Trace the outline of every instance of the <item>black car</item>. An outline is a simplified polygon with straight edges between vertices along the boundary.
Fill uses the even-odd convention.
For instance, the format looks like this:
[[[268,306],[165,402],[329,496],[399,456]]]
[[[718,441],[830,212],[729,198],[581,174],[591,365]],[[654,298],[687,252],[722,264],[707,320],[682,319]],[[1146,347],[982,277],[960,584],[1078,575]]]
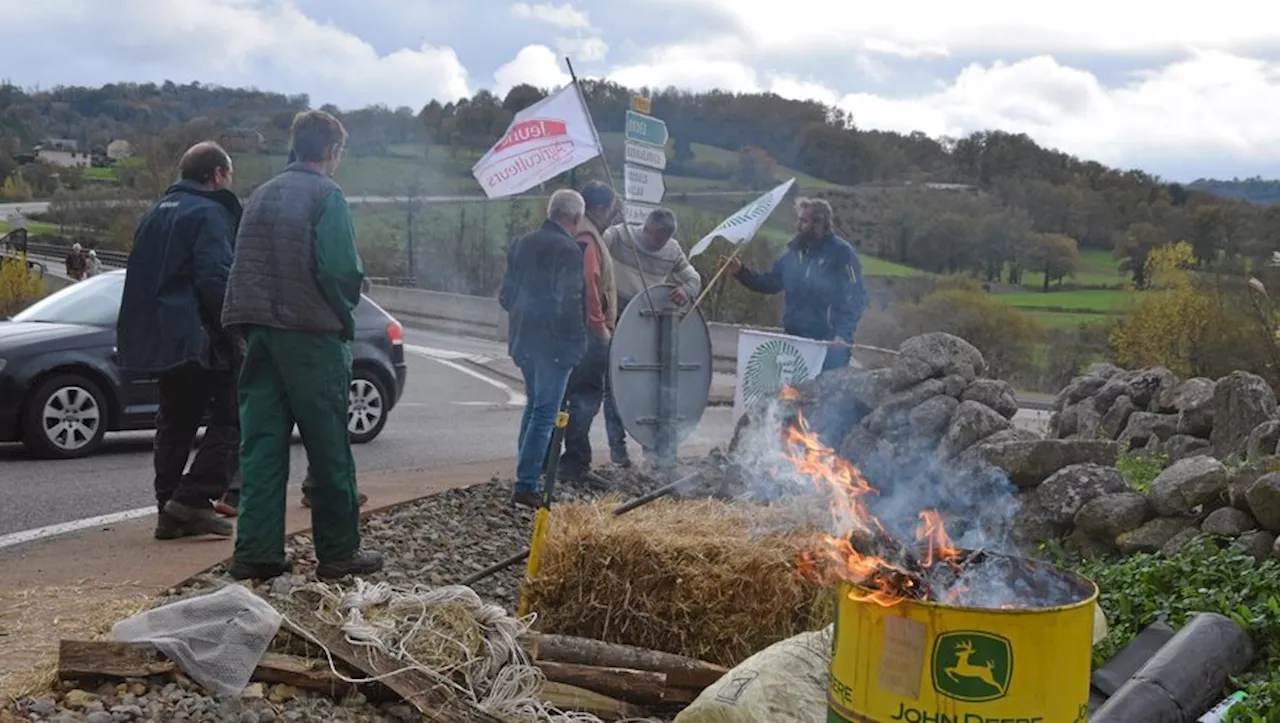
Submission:
[[[101,444],[106,432],[154,429],[158,400],[156,378],[125,375],[116,364],[116,326],[125,280],[125,270],[115,270],[76,283],[45,298],[6,321],[0,321],[0,442],[22,441],[30,450],[46,458],[72,458],[92,454]],[[356,310],[356,339],[352,342],[353,368],[347,426],[353,443],[366,443],[379,435],[402,392],[407,377],[401,323],[364,295]]]

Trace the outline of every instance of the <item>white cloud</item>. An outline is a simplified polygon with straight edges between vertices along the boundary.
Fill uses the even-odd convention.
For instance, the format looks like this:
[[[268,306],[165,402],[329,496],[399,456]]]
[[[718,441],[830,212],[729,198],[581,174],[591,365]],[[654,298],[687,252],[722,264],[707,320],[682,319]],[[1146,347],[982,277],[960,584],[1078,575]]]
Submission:
[[[588,63],[593,62],[601,62],[607,59],[609,47],[601,37],[587,37],[585,38],[563,38],[557,39],[557,46],[560,52],[574,60]]]
[[[1063,65],[1045,55],[1009,64],[969,65],[950,85],[935,93],[917,98],[889,99],[868,94],[845,95],[838,104],[851,113],[858,127],[957,136],[988,128],[1026,133],[1040,143],[1104,163],[1124,165],[1135,159],[1234,157],[1238,159],[1280,161],[1280,126],[1274,122],[1275,108],[1280,107],[1280,65],[1211,50],[1156,70],[1142,72],[1120,87],[1105,87],[1093,74]]]
[[[568,1],[558,5],[547,3],[531,4],[520,1],[511,7],[510,11],[513,16],[520,19],[533,20],[569,29],[590,29],[590,23],[586,13],[575,8]]]
[[[1148,3],[1107,0],[1079,0],[1073,3],[1030,3],[1023,0],[977,0],[963,4],[948,0],[919,0],[913,3],[860,3],[854,8],[842,0],[789,0],[785,2],[744,2],[740,0],[651,0],[676,10],[693,2],[708,6],[733,18],[745,32],[744,41],[761,51],[784,50],[810,54],[817,48],[839,48],[914,57],[942,54],[958,55],[1020,53],[1100,52],[1129,55],[1184,51],[1190,48],[1230,50],[1275,46],[1280,40],[1280,26],[1264,20],[1258,0],[1220,0],[1212,5],[1212,12],[1186,12],[1171,6],[1164,12]]]
[[[5,26],[11,37],[45,37],[49,16],[58,18],[58,43],[31,44],[22,53],[27,62],[38,64],[76,47],[83,73],[108,73],[116,81],[114,67],[128,65],[133,71],[131,80],[189,79],[209,83],[238,86],[256,86],[279,92],[311,94],[314,104],[332,102],[346,108],[375,103],[418,107],[430,98],[452,99],[469,94],[466,70],[451,48],[426,45],[381,54],[369,43],[333,25],[321,23],[301,12],[292,0],[120,0],[106,13],[96,0],[44,0],[37,4],[5,3]],[[83,76],[62,82],[89,82]]]
[[[570,82],[571,78],[567,72],[561,68],[557,56],[545,45],[531,45],[523,48],[518,52],[514,59],[503,65],[494,73],[495,84],[493,90],[500,99],[512,88],[522,83],[527,83],[538,88],[551,90]]]

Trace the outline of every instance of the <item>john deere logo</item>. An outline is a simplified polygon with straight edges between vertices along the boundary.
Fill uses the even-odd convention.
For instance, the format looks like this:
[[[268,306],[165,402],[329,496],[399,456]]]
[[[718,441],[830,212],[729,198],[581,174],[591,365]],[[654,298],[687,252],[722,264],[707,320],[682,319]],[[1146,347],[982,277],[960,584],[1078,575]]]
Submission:
[[[1002,698],[1007,694],[1012,674],[1013,658],[1011,646],[1007,639],[989,633],[973,631],[960,631],[940,635],[935,642],[932,659],[932,671],[933,685],[938,692],[953,699],[972,702],[992,701]]]
[[[763,396],[773,396],[779,393],[784,385],[794,385],[809,379],[810,372],[799,350],[790,342],[780,339],[772,339],[758,346],[752,353],[747,362],[742,384],[744,401],[750,406]]]

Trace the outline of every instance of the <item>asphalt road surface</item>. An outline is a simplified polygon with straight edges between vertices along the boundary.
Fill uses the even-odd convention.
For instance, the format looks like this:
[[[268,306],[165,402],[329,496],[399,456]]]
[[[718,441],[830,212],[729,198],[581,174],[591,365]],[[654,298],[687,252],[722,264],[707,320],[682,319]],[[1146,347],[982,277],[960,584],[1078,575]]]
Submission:
[[[504,358],[505,345],[411,329],[406,331],[408,382],[403,396],[379,438],[354,448],[359,474],[428,468],[514,457],[516,437],[523,403],[522,388],[499,375],[481,375],[457,358],[466,354]],[[78,520],[153,507],[151,454],[152,432],[110,433],[100,453],[77,460],[53,461],[32,458],[21,445],[0,445],[0,556],[17,548],[20,535],[52,526],[70,525],[71,531]],[[711,445],[728,441],[731,434],[728,408],[709,408],[689,443]],[[305,453],[295,434],[291,470],[291,484],[300,484],[306,470]],[[597,455],[606,448],[602,418],[598,417],[594,427]]]

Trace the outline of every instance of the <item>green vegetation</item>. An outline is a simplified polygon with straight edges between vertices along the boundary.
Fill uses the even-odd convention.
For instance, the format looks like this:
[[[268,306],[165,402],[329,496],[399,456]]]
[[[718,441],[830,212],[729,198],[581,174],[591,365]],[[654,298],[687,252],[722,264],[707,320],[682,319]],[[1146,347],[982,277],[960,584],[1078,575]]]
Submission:
[[[60,232],[59,225],[35,221],[28,221],[26,225],[29,234],[42,234],[55,235]],[[9,223],[5,220],[0,218],[0,235],[9,232]]]
[[[1080,313],[1084,312],[1103,313],[1120,313],[1124,311],[1126,300],[1130,297],[1130,293],[1117,289],[1109,290],[1080,290],[1052,291],[1047,293],[1031,292],[1001,294],[997,297],[1003,302],[1019,309],[1046,310],[1062,311]]]
[[[1253,667],[1223,693],[1223,698],[1236,688],[1245,690],[1250,698],[1232,708],[1229,720],[1239,723],[1271,723],[1280,719],[1280,561],[1271,558],[1259,563],[1236,541],[1223,547],[1205,535],[1189,543],[1178,555],[1170,558],[1155,554],[1138,554],[1122,559],[1100,559],[1073,563],[1078,571],[1096,583],[1100,590],[1099,603],[1107,617],[1109,629],[1106,639],[1095,648],[1095,665],[1102,665],[1150,624],[1163,617],[1175,630],[1197,612],[1213,612],[1225,615],[1248,630],[1257,649]]]

